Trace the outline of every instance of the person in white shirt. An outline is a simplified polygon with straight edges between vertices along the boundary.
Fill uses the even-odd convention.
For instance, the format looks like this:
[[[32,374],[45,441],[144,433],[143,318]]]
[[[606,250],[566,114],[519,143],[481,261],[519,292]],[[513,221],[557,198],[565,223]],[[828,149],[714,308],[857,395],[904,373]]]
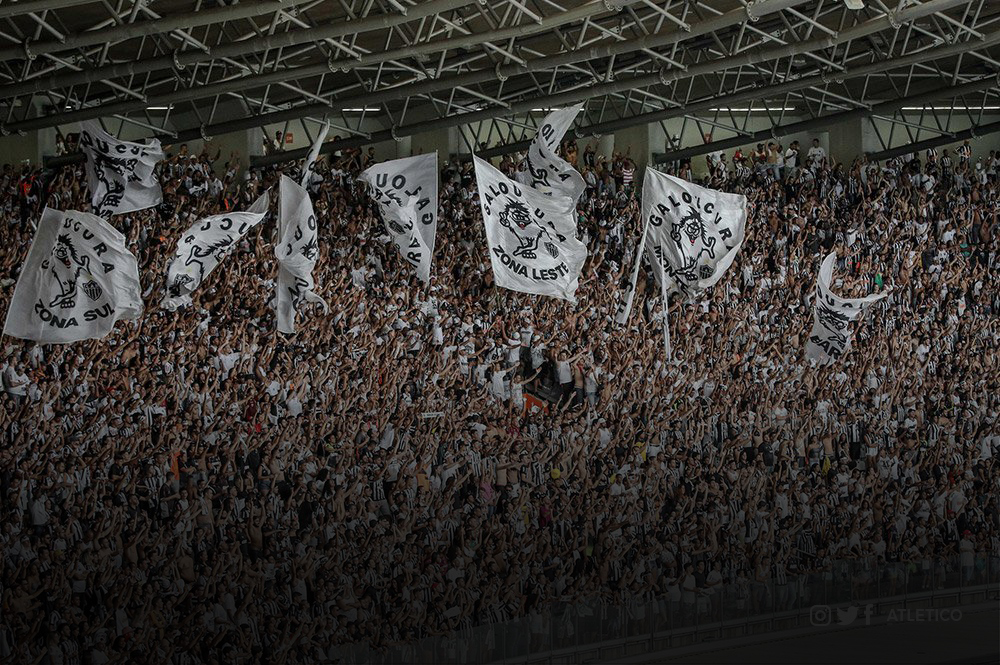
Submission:
[[[793,176],[797,166],[798,166],[799,150],[799,142],[796,140],[791,142],[784,154],[785,172],[787,177]]]
[[[24,401],[27,395],[27,390],[30,380],[26,374],[18,370],[15,362],[10,362],[3,371],[2,378],[2,384],[5,391],[12,396],[20,403]]]
[[[827,155],[825,149],[820,146],[819,139],[813,139],[813,144],[807,154],[810,167],[815,171],[821,169],[825,164]]]

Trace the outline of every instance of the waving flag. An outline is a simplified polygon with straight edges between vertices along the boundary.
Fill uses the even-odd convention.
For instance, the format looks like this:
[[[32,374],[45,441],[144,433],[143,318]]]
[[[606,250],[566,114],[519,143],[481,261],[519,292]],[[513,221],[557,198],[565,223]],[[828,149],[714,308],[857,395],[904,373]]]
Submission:
[[[324,126],[313,145],[303,167],[300,185],[304,188],[309,186],[317,158],[330,128],[329,121]]]
[[[850,349],[851,339],[849,328],[850,322],[859,319],[865,308],[887,296],[887,292],[854,299],[843,298],[830,291],[830,285],[836,254],[831,252],[823,261],[818,275],[816,291],[816,302],[814,310],[814,324],[806,345],[806,356],[822,363],[832,362],[840,358]]]
[[[275,248],[275,255],[279,263],[279,269],[276,293],[277,328],[280,332],[291,334],[295,332],[295,319],[298,306],[302,301],[322,304],[326,311],[327,305],[321,297],[314,293],[315,284],[311,274],[319,255],[316,217],[309,196],[305,189],[283,174],[280,181],[280,196],[278,226],[278,243]]]
[[[734,261],[743,242],[747,215],[747,201],[745,196],[720,192],[695,185],[647,167],[642,191],[642,218],[644,227],[630,281],[617,315],[618,323],[625,323],[630,313],[640,265],[644,254],[649,258],[656,279],[666,293],[677,293],[690,300],[718,282]]]
[[[563,109],[555,109],[544,118],[529,148],[521,170],[516,173],[516,180],[546,195],[568,196],[573,207],[585,189],[586,184],[581,174],[571,165],[557,155],[557,150],[565,134],[584,105],[582,103],[572,107]]]
[[[438,216],[438,197],[437,152],[428,154],[394,160],[374,165],[361,174],[359,178],[370,186],[369,193],[379,206],[385,226],[404,259],[416,268],[418,278],[425,283],[429,282]]]
[[[81,122],[80,145],[86,161],[86,169],[93,211],[97,215],[104,217],[140,210],[158,205],[162,200],[162,190],[153,172],[155,165],[165,157],[158,140],[154,139],[145,144],[118,140],[105,132],[96,120]]]
[[[4,334],[43,343],[63,343],[106,337],[118,319],[137,319],[143,310],[136,257],[126,248],[125,237],[99,216],[76,211],[57,211],[46,207],[41,217],[38,228],[16,286],[4,328]]]
[[[269,197],[266,191],[246,212],[236,212],[210,216],[198,221],[188,229],[180,241],[176,253],[167,270],[167,292],[162,302],[163,307],[170,310],[192,303],[191,294],[232,250],[240,239],[267,215]]]
[[[511,180],[484,160],[474,156],[475,169],[490,258],[497,285],[520,292],[559,297],[574,303],[580,274],[587,255],[586,246],[576,238],[574,213],[567,197],[546,195]]]

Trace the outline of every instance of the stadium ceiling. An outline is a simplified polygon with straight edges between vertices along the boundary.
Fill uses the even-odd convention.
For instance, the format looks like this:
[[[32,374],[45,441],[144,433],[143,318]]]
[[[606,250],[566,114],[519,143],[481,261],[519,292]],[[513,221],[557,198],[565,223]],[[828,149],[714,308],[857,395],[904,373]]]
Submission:
[[[190,0],[0,0],[0,129],[1,133],[27,132],[92,118],[120,119],[174,142],[297,120],[329,118],[341,138],[328,149],[356,146],[459,126],[468,151],[488,132],[503,137],[491,154],[523,148],[541,116],[540,109],[586,101],[575,130],[577,136],[597,135],[636,125],[680,117],[707,132],[750,137],[749,117],[765,117],[778,129],[791,117],[808,128],[855,115],[887,119],[911,136],[953,136],[952,120],[961,117],[965,127],[983,125],[983,114],[1000,105],[996,74],[1000,69],[1000,3],[990,0],[649,0]]]

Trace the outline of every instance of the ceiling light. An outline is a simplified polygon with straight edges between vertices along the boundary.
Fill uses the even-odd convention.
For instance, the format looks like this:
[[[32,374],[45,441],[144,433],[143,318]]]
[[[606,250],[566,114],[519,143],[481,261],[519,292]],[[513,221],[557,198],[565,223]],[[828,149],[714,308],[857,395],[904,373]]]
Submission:
[[[367,107],[363,108],[346,108],[342,111],[349,112],[379,112],[381,109],[377,107],[374,108]]]
[[[1000,106],[926,106],[922,107],[918,106],[911,106],[907,107],[902,107],[902,110],[907,111],[922,111],[926,110],[941,111],[973,111],[996,110],[1000,110]]]
[[[796,107],[789,107],[784,106],[780,107],[726,107],[710,108],[709,112],[755,112],[794,111]]]

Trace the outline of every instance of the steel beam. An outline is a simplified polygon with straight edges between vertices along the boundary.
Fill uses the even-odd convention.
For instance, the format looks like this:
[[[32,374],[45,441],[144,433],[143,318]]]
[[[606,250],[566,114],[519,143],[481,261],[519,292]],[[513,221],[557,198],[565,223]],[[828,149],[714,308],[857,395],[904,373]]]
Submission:
[[[688,159],[694,156],[737,147],[750,143],[776,140],[784,136],[811,131],[815,129],[843,122],[896,112],[906,105],[920,106],[937,100],[981,92],[998,87],[998,77],[990,76],[985,78],[959,85],[947,87],[936,86],[917,94],[882,102],[871,107],[836,113],[778,126],[754,132],[747,136],[741,136],[682,149],[654,155],[654,163]]]
[[[261,36],[204,49],[185,51],[141,60],[93,68],[68,74],[58,74],[26,83],[0,87],[0,95],[5,96],[43,91],[47,89],[98,82],[110,78],[138,76],[160,70],[179,69],[214,59],[241,57],[249,54],[308,43],[394,27],[400,24],[469,5],[474,0],[433,0],[411,8],[406,16],[396,14],[371,16],[354,21],[343,19],[338,19],[322,26],[270,35]],[[294,78],[293,69],[286,73],[286,78]],[[328,64],[324,63],[324,71],[329,72]],[[272,11],[276,11],[273,3],[269,3]]]
[[[8,2],[0,6],[0,20],[10,18],[29,13],[36,13],[51,10],[67,9],[76,6],[97,2],[99,0],[24,0],[17,2]]]
[[[188,29],[233,20],[246,19],[307,3],[312,0],[256,0],[258,1],[202,10],[193,13],[165,16],[157,20],[118,25],[107,29],[82,32],[60,39],[32,42],[28,41],[19,45],[0,48],[0,61],[19,59],[32,59],[41,55],[104,44],[114,43],[140,37],[165,33],[180,29]]]
[[[909,153],[916,153],[921,151],[970,139],[980,138],[990,134],[1000,132],[1000,122],[994,122],[975,126],[955,132],[949,136],[941,136],[892,148],[869,154],[868,159],[875,161],[890,159]]]
[[[586,19],[609,11],[608,5],[602,0],[598,0],[542,19],[541,23],[534,23],[497,29],[485,34],[479,33],[429,42],[363,55],[358,58],[347,58],[330,61],[329,66],[332,70],[348,71],[363,67],[376,65],[393,60],[482,45],[490,42],[528,36],[548,31],[566,24]],[[621,0],[615,4],[623,8],[642,0]]]

